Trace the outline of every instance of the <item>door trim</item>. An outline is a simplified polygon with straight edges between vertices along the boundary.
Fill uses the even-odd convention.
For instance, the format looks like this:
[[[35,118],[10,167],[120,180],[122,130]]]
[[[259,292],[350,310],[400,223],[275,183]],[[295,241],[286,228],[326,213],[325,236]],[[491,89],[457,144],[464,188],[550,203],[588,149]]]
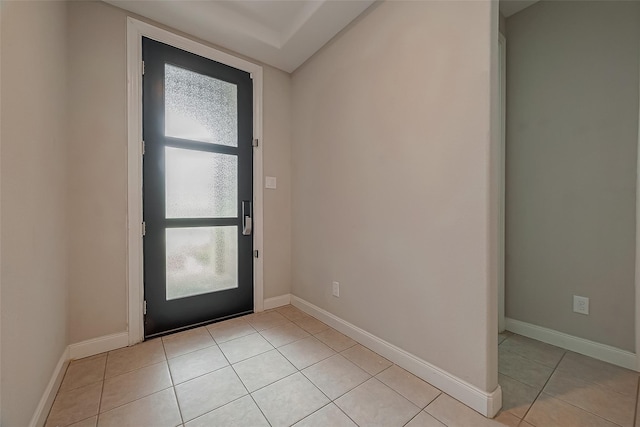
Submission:
[[[499,196],[500,208],[499,206],[498,237],[498,314],[498,332],[502,332],[506,329],[505,312],[505,270],[506,262],[505,258],[506,254],[505,226],[506,196],[506,45],[507,41],[504,35],[499,32],[498,37],[499,67],[500,117],[500,131]]]
[[[258,65],[138,20],[127,17],[127,79],[128,159],[127,256],[127,270],[128,318],[127,325],[129,346],[144,340],[143,308],[144,284],[143,279],[142,202],[142,62],[142,37],[146,37],[233,67],[251,73],[253,81],[253,116],[254,138],[261,142],[254,150],[253,172],[254,176],[254,192],[253,196],[254,208],[254,249],[263,254],[263,186],[262,99],[263,77],[262,67]],[[263,257],[254,258],[254,312],[263,311]]]
[[[636,201],[635,205],[636,209],[635,224],[636,228],[635,261],[635,275],[634,279],[635,289],[635,304],[634,308],[635,314],[635,345],[636,365],[635,370],[640,372],[640,109],[639,107],[638,117],[639,115],[638,126],[637,153],[636,168]],[[640,90],[639,92],[639,105],[640,103]]]

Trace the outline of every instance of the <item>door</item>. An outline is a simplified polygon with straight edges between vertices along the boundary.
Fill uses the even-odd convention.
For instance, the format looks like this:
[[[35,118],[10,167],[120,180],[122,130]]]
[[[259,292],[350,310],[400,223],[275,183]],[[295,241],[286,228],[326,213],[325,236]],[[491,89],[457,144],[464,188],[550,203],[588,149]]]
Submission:
[[[253,164],[253,88],[251,74],[147,38],[143,38],[143,133],[144,145],[143,168],[144,264],[144,290],[145,306],[144,329],[146,338],[246,313],[253,312],[253,238],[252,234]]]

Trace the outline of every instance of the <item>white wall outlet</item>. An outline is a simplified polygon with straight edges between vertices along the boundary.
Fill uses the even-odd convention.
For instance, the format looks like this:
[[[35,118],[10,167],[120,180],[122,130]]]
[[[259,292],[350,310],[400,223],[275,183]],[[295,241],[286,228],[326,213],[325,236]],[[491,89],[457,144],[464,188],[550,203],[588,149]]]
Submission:
[[[339,297],[340,295],[340,286],[339,282],[335,282],[335,280],[332,284],[332,295],[335,297]]]
[[[589,298],[587,297],[578,296],[574,295],[573,298],[573,311],[577,313],[588,315],[589,313]]]

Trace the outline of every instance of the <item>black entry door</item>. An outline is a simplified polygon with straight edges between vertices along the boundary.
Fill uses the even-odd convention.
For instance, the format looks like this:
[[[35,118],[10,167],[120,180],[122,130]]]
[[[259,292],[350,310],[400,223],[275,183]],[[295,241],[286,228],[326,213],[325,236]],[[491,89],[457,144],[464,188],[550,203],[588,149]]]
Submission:
[[[253,113],[253,88],[251,74],[149,39],[143,38],[144,75],[143,80],[143,129],[145,145],[143,172],[144,215],[145,227],[144,248],[145,338],[253,311],[252,163]]]

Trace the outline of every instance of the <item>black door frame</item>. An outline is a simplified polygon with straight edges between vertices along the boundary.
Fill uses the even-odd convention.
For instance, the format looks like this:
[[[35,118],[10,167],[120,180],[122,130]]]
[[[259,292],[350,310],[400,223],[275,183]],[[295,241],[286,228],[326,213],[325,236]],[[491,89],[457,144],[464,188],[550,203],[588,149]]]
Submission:
[[[263,164],[262,141],[262,103],[263,71],[261,66],[207,46],[135,19],[130,17],[127,20],[127,66],[128,82],[128,199],[127,290],[128,298],[127,321],[128,328],[125,333],[115,334],[103,346],[107,349],[112,349],[141,342],[144,336],[143,323],[143,291],[142,198],[142,37],[146,37],[213,60],[250,73],[253,81],[253,95],[254,139],[259,141],[258,147],[254,148],[254,195],[253,199],[254,229],[253,246],[260,256],[254,259],[254,311],[259,312],[264,310],[263,269],[262,253],[263,245]]]
[[[253,234],[251,228],[245,233],[243,229],[245,214],[252,218],[251,206],[253,199],[253,83],[249,73],[148,38],[143,38],[144,75],[143,80],[143,135],[145,142],[143,169],[143,212],[145,227],[144,245],[145,271],[145,337],[150,338],[244,314],[253,313]],[[227,88],[234,87],[237,98],[236,118],[237,122],[237,145],[232,146],[165,134],[165,91],[167,66],[219,82],[225,82]],[[236,230],[232,237],[237,245],[236,260],[237,286],[217,291],[202,291],[197,294],[168,299],[167,258],[168,244],[165,240],[171,230],[203,230],[212,227],[218,230]],[[167,175],[166,160],[167,150],[179,151],[199,157],[235,159],[237,167],[235,209],[224,214],[210,212],[208,217],[167,217],[166,209],[167,197],[165,185]]]

